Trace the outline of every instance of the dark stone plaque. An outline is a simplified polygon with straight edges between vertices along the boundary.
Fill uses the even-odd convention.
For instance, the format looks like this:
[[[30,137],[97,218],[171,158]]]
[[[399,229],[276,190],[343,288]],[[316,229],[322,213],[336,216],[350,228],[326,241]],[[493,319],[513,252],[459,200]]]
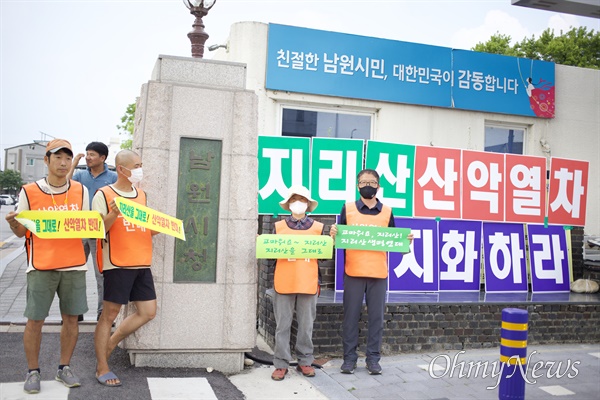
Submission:
[[[222,149],[222,141],[196,138],[181,138],[180,149],[177,200],[177,217],[183,220],[186,241],[176,240],[175,244],[174,273],[173,278],[174,282],[216,282],[216,271],[219,211],[220,184]]]

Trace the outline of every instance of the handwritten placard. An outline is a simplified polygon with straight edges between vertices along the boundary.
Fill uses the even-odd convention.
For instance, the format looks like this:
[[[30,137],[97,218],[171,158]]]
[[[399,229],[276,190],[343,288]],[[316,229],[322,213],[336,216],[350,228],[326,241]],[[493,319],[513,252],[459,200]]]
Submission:
[[[286,259],[294,258],[301,259],[331,259],[333,252],[333,241],[331,237],[322,235],[290,235],[265,234],[257,236],[256,247],[256,258],[277,259],[281,258]]]
[[[16,218],[18,221],[39,238],[48,239],[81,238],[105,238],[105,233],[103,220],[100,214],[96,211],[57,211],[35,210],[28,210],[19,212]]]
[[[338,231],[336,237],[335,244],[337,248],[346,249],[368,250],[375,251],[398,252],[404,253],[409,252],[409,243],[408,236],[411,232],[410,228],[397,228],[364,226],[359,226],[337,225]]]
[[[185,234],[182,220],[170,216],[137,203],[122,197],[116,197],[115,201],[121,213],[126,220],[142,227],[170,235],[185,241]]]

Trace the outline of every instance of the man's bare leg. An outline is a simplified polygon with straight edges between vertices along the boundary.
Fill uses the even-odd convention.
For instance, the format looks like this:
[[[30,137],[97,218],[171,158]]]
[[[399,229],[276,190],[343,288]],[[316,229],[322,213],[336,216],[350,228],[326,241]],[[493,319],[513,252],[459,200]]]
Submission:
[[[96,327],[94,339],[97,362],[96,378],[110,372],[108,364],[108,360],[110,353],[108,349],[112,325],[118,315],[122,305],[117,303],[110,302],[105,300],[103,303],[103,310]],[[105,382],[109,385],[116,385],[121,382],[117,379],[110,379]]]
[[[28,319],[24,331],[23,339],[25,354],[28,366],[30,370],[39,368],[39,354],[41,345],[42,329],[45,320],[34,320]]]

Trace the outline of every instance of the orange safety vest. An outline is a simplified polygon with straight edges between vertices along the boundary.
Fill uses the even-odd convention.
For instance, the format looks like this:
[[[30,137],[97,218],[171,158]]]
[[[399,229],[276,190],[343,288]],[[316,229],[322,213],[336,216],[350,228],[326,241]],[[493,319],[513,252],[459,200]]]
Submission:
[[[381,251],[359,250],[353,250],[347,249],[345,253],[345,273],[350,276],[355,277],[387,278],[388,274],[387,256],[387,252]],[[382,210],[378,215],[369,215],[360,213],[357,208],[355,202],[346,203],[346,217],[347,225],[352,226],[373,226],[388,227],[392,211],[390,207],[383,205]]]
[[[120,214],[119,215],[106,234],[106,239],[98,239],[97,254],[97,260],[100,272],[102,270],[103,264],[102,255],[103,241],[109,243],[109,257],[110,261],[114,266],[123,268],[130,267],[150,267],[152,260],[152,238],[150,230],[138,226],[129,222]],[[121,197],[109,185],[98,189],[103,192],[108,210],[110,210],[109,205],[115,197]],[[137,189],[138,195],[134,198],[127,198],[127,199],[146,206],[146,193],[140,189]]]
[[[68,239],[42,239],[33,234],[28,230],[26,233],[26,246],[28,263],[33,266],[36,270],[54,270],[67,268],[78,267],[86,264],[86,258],[82,242],[80,238]],[[53,194],[45,193],[36,182],[24,185],[23,188],[28,200],[30,210],[60,210],[55,205],[65,205],[65,199],[67,203],[68,210],[82,210],[84,189],[82,185],[78,182],[71,180],[66,192],[61,194]]]
[[[277,293],[282,294],[317,294],[319,288],[318,277],[318,264],[317,259],[278,259],[276,263],[274,278],[274,288]],[[303,230],[296,230],[289,228],[285,220],[281,220],[275,223],[275,234],[282,234],[313,235],[321,235],[323,230],[323,224],[315,220],[309,229]]]

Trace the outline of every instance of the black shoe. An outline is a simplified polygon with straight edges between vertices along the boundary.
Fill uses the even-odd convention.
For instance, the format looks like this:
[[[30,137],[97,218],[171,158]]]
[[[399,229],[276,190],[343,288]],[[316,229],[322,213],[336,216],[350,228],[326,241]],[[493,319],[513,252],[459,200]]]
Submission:
[[[369,361],[366,363],[366,367],[370,375],[378,375],[382,373],[382,369],[380,365],[377,361]]]
[[[357,365],[356,361],[351,361],[345,360],[342,365],[340,369],[341,373],[348,374],[353,374],[355,369]]]

